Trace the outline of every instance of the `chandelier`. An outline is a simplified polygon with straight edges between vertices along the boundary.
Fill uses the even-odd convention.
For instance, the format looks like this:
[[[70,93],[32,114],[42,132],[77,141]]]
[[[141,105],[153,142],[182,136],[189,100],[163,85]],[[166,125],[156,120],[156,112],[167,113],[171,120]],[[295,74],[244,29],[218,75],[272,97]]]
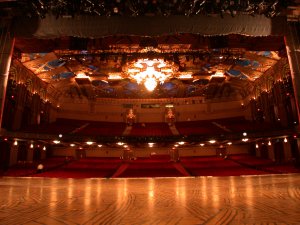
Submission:
[[[152,91],[157,87],[158,83],[162,84],[168,79],[172,76],[175,71],[174,65],[171,65],[171,63],[167,62],[162,59],[138,59],[138,60],[130,64],[127,68],[127,72],[130,78],[135,79],[138,84],[143,83],[145,87],[148,91]]]

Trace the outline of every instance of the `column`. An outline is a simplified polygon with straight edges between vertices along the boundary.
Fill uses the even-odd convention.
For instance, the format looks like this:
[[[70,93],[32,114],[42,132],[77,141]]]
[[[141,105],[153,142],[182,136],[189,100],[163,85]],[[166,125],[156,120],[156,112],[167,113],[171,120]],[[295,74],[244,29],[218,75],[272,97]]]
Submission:
[[[300,113],[299,109],[300,95],[300,43],[299,38],[300,40],[300,34],[299,30],[300,26],[300,23],[296,22],[288,22],[287,26],[288,30],[285,39],[286,46],[289,63],[292,77],[293,86],[295,98],[296,101],[298,121],[300,121],[299,117]]]
[[[290,162],[292,160],[292,156],[291,147],[289,143],[288,142],[284,142],[283,145],[285,157],[285,161],[288,162]]]
[[[11,34],[9,28],[5,27],[6,28],[0,28],[0,128],[1,128],[3,113],[5,101],[6,92],[9,70],[11,62],[14,44],[14,39]]]
[[[12,143],[10,150],[10,156],[9,165],[12,166],[16,164],[17,164],[18,152],[18,145],[13,145]]]
[[[38,148],[28,148],[27,155],[27,160],[26,158],[27,162],[33,162],[33,155],[35,150],[38,150]]]
[[[16,106],[14,115],[10,115],[14,118],[12,125],[12,130],[17,130],[21,128],[22,121],[24,112],[25,100],[24,96],[25,97],[27,92],[26,87],[23,85],[18,85],[17,87],[16,102]]]
[[[292,21],[293,22],[288,22],[287,25],[288,30],[285,39],[286,46],[289,63],[292,77],[293,86],[296,105],[298,121],[300,121],[300,113],[299,109],[300,97],[300,23]],[[293,145],[292,148],[293,155],[297,166],[300,166],[300,141],[296,141],[298,146]],[[300,131],[299,124],[296,130]]]

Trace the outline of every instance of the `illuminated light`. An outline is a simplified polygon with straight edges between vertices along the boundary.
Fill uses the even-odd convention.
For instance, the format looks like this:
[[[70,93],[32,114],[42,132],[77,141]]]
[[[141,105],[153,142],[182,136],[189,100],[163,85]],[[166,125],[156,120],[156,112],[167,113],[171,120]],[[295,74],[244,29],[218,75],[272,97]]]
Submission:
[[[30,148],[34,148],[34,146],[31,142],[30,147]]]
[[[60,108],[60,105],[57,105],[57,108]]]
[[[178,142],[179,145],[184,145],[186,143],[184,142]]]
[[[131,73],[139,73],[140,71],[140,69],[132,68],[128,69],[128,72]]]
[[[82,147],[79,147],[79,149],[82,149]]]
[[[62,138],[63,135],[61,134],[59,134],[59,138]]]
[[[70,147],[74,147],[76,145],[72,143],[71,142]]]
[[[146,59],[138,59],[138,61],[133,64],[128,68],[126,72],[128,73],[131,78],[135,79],[138,84],[143,83],[145,87],[148,91],[153,91],[159,83],[163,83],[172,75],[174,71],[171,65],[167,64],[162,60],[164,59],[152,59],[154,60]],[[157,68],[161,70],[158,71]]]
[[[279,118],[276,120],[280,121],[280,118]]]
[[[296,120],[295,122],[294,120],[294,124],[297,124]]]
[[[268,145],[271,146],[271,142],[269,140]]]
[[[220,71],[217,71],[215,74],[211,75],[211,79],[213,77],[224,77],[224,73]]]
[[[144,83],[144,85],[148,91],[152,91],[156,88],[157,84],[157,82],[155,78],[154,77],[150,77],[146,79]]]
[[[241,103],[241,106],[244,106],[244,103]]]
[[[258,149],[259,147],[259,145],[257,143],[255,147]]]
[[[243,132],[243,136],[247,136],[247,133],[245,132]]]
[[[288,141],[286,137],[284,139],[284,143],[287,143]]]
[[[46,146],[45,147],[44,145],[43,150],[46,151]]]
[[[149,147],[153,147],[155,143],[148,143]]]
[[[232,145],[232,142],[228,142],[227,145]]]
[[[17,140],[15,140],[14,143],[15,146],[19,145],[18,144]]]
[[[206,145],[204,143],[200,143],[200,146],[204,147],[202,146]]]
[[[84,72],[79,72],[76,76],[76,78],[80,78],[78,79],[85,78],[90,79],[89,75],[88,77]]]
[[[183,74],[179,75],[179,79],[192,79],[193,77],[191,73],[181,73]]]
[[[58,144],[61,142],[58,140],[54,140],[53,143]]]
[[[108,79],[111,80],[121,80],[122,79],[122,75],[119,73],[108,73]]]
[[[87,141],[86,143],[87,145],[91,145],[95,142],[89,141]]]
[[[294,138],[297,138],[297,135],[293,135]]]
[[[12,94],[11,98],[14,99],[14,96]]]
[[[211,140],[208,142],[212,144],[216,143],[216,140]]]
[[[117,145],[121,146],[125,144],[122,142],[117,142]]]
[[[100,144],[96,145],[100,148],[103,146]]]
[[[4,138],[4,141],[8,141],[8,139],[6,138]]]
[[[250,139],[247,138],[243,138],[242,141],[244,142],[246,142]]]
[[[176,144],[175,143],[174,147],[178,147],[180,145]]]
[[[128,148],[128,145],[125,145],[122,147],[127,148]]]

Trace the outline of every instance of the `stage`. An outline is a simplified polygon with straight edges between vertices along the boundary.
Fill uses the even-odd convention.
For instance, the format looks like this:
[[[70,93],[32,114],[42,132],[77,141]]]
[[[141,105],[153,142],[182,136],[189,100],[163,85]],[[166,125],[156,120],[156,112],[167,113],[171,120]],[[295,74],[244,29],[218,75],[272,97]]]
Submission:
[[[0,224],[5,225],[28,224],[32,225],[39,224],[49,224],[53,225],[66,224],[126,224],[130,225],[151,224],[209,224],[213,225],[220,224],[299,224],[300,218],[300,174],[283,175],[244,176],[228,177],[164,178],[132,179],[67,179],[45,178],[20,178],[4,177],[0,179]]]

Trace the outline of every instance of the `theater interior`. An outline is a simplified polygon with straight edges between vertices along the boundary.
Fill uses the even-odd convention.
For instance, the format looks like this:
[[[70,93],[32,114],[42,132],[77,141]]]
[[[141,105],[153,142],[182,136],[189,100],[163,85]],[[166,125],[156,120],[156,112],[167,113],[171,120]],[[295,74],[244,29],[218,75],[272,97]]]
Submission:
[[[26,197],[30,191],[39,205],[48,209],[37,209],[41,217],[29,212],[24,224],[244,224],[248,223],[269,224],[279,222],[283,224],[297,224],[298,217],[295,208],[300,199],[300,157],[299,108],[300,92],[299,21],[300,16],[299,1],[275,1],[271,0],[235,1],[218,0],[188,1],[131,0],[95,1],[15,1],[0,0],[1,23],[0,52],[1,79],[0,188],[9,196],[7,206],[5,197],[0,197],[0,218],[8,225],[22,222],[12,214],[14,207],[9,205],[20,201],[18,190]],[[286,207],[277,216],[274,200]],[[69,196],[71,202],[60,202],[58,194]],[[20,216],[26,214],[27,206],[23,205],[17,209]],[[143,198],[142,192],[147,196],[147,206],[138,207]],[[110,203],[106,206],[96,201],[93,194]],[[269,214],[263,211],[262,201],[269,207]],[[289,213],[289,219],[281,217],[281,213]],[[72,210],[81,209],[82,215]],[[24,201],[33,205],[33,199]],[[237,189],[241,190],[241,195],[237,196]],[[205,193],[197,195],[193,191]],[[47,203],[40,202],[43,197]],[[36,170],[41,163],[42,169]]]

